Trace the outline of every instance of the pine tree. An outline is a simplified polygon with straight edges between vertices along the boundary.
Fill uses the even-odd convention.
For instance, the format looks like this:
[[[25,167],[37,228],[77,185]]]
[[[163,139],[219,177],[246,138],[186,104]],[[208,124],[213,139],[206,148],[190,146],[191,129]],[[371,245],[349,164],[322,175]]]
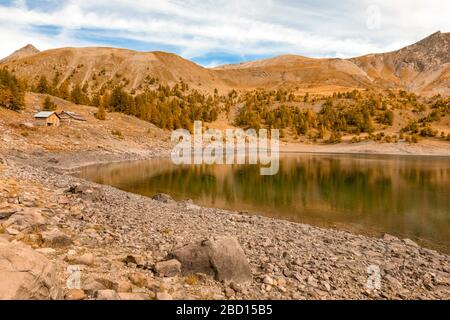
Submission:
[[[0,69],[0,106],[12,110],[17,111],[24,108],[24,92],[25,86],[18,81],[19,80],[6,69]]]
[[[71,93],[71,101],[75,103],[75,104],[84,105],[89,105],[90,103],[90,102],[89,98],[85,94],[81,88],[79,84],[77,84],[74,88]]]
[[[43,74],[40,78],[36,88],[36,92],[38,93],[45,94],[50,94],[51,92],[50,87],[47,79]]]
[[[56,110],[57,106],[56,105],[51,99],[49,96],[47,96],[44,101],[43,106],[43,110],[48,111],[52,111]]]
[[[69,85],[67,81],[64,81],[60,86],[58,90],[58,96],[63,99],[68,100],[70,99],[70,92]]]
[[[97,111],[95,115],[95,117],[99,120],[106,120],[105,100],[104,98],[105,97],[101,97],[100,99],[100,103]]]

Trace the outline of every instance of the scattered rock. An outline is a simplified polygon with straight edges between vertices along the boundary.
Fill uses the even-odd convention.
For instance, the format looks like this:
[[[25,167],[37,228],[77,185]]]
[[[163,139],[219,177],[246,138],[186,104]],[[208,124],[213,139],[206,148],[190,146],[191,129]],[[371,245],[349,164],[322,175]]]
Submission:
[[[149,295],[148,295],[144,293],[134,293],[124,292],[120,293],[120,291],[118,294],[120,298],[120,300],[132,300],[130,301],[137,300],[148,300],[150,299]]]
[[[307,281],[308,285],[312,287],[317,287],[318,285],[317,279],[315,279],[311,274],[309,277],[308,275]]]
[[[161,277],[173,277],[181,273],[181,264],[178,260],[174,259],[171,260],[156,263],[155,268],[155,272]]]
[[[146,267],[147,265],[146,260],[143,256],[139,255],[129,254],[131,255],[127,255],[123,260],[124,263],[129,264],[134,264],[138,267]]]
[[[12,226],[19,231],[22,231],[27,229],[41,226],[46,224],[47,220],[43,216],[41,210],[34,208],[25,208],[21,211],[17,212],[8,219],[5,223],[7,227]]]
[[[44,256],[38,253],[29,247],[18,243],[0,242],[0,299],[7,300],[44,299],[57,299],[59,296],[59,289],[56,277],[55,266]]]
[[[398,238],[392,235],[388,234],[384,234],[383,236],[383,240],[388,241],[388,242],[400,240]]]
[[[83,300],[87,298],[87,297],[84,291],[80,289],[70,289],[65,295],[65,299],[68,300]]]
[[[120,300],[120,297],[115,290],[106,290],[98,290],[95,294],[95,299],[98,300]]]
[[[247,258],[237,239],[233,237],[221,236],[217,236],[203,241],[198,244],[189,245],[172,252],[170,256],[181,262],[181,268],[183,274],[203,273],[214,276],[216,280],[223,281],[232,281],[239,283],[250,281],[252,278],[250,266]]]
[[[91,253],[87,253],[80,256],[76,256],[68,255],[67,257],[67,261],[73,265],[81,265],[92,266],[94,263],[94,255]]]
[[[225,290],[225,295],[227,298],[231,298],[235,296],[235,292],[232,288],[228,287]]]
[[[55,228],[48,231],[45,231],[41,233],[42,239],[46,245],[48,245],[54,247],[63,247],[68,246],[72,244],[72,242],[71,238],[57,228]]]
[[[10,227],[6,228],[5,230],[9,235],[14,236],[18,235],[20,232],[20,231],[14,228]]]
[[[94,201],[103,199],[102,198],[102,194],[97,188],[93,188],[87,185],[81,184],[75,184],[71,186],[66,191],[66,193],[76,194],[80,196],[84,199]]]
[[[108,289],[101,283],[97,281],[92,279],[88,279],[83,285],[83,289],[88,295],[93,296],[97,291],[102,290]]]
[[[116,286],[116,282],[113,281],[107,278],[97,278],[94,280],[98,282],[103,285],[103,289],[108,289],[117,291]]]
[[[48,255],[51,255],[56,253],[56,250],[52,248],[39,248],[34,251],[41,253],[42,254]]]
[[[156,295],[156,299],[159,300],[171,300],[173,299],[171,295],[166,292],[158,292]]]
[[[0,220],[2,219],[6,219],[10,217],[12,215],[17,212],[17,210],[12,208],[1,208],[0,211]]]
[[[132,292],[132,285],[127,281],[120,280],[116,282],[114,282],[113,287],[114,290],[119,293],[127,293]]]
[[[407,238],[402,240],[403,242],[404,243],[409,246],[419,248],[420,246],[415,242],[410,239]]]
[[[152,199],[163,203],[172,203],[176,202],[170,195],[162,193],[159,193],[152,196]]]
[[[269,285],[274,285],[274,281],[271,277],[266,275],[263,279],[263,283]]]
[[[146,287],[147,285],[148,279],[147,275],[137,272],[133,272],[135,273],[131,273],[128,275],[128,279],[132,282],[131,283],[137,286],[138,287]]]

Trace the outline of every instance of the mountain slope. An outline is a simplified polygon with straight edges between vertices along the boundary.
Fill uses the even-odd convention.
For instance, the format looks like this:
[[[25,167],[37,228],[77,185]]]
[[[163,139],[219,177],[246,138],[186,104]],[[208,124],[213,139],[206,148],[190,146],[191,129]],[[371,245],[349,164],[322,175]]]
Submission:
[[[195,86],[203,86],[208,90],[215,89],[211,84],[217,81],[209,70],[173,54],[161,52],[152,52],[146,53],[123,49],[94,47],[90,48],[65,48],[49,50],[33,55],[13,60],[9,59],[2,64],[6,65],[20,77],[24,77],[35,82],[41,75],[45,75],[49,80],[56,79],[58,84],[66,81],[83,85],[88,84],[91,90],[96,90],[107,84],[125,84],[127,89],[136,89],[145,84],[151,78],[158,78],[164,83],[175,83],[181,78]]]
[[[449,88],[450,54],[450,33],[445,33],[437,32],[414,44],[393,52],[378,54],[373,54],[351,59],[349,59],[366,72],[369,77],[373,79],[375,83],[379,83],[385,85],[399,85],[409,90],[424,93],[448,93]]]
[[[338,88],[363,88],[372,86],[371,81],[363,71],[351,61],[340,59],[315,59],[292,55],[285,55],[274,58],[261,60],[235,65],[230,65],[219,67],[214,69],[219,75],[220,78],[226,81],[232,86],[238,87],[240,83],[244,83],[251,87],[262,87],[271,89],[275,89],[281,86],[288,86],[294,88],[302,88],[305,90],[313,88],[317,90],[321,88],[331,87]]]

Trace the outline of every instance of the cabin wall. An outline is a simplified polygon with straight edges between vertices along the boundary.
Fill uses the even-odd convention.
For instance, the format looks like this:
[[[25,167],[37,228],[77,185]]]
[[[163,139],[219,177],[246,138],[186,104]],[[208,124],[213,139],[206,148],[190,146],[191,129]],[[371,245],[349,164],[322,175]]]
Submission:
[[[59,126],[60,124],[60,119],[55,114],[51,115],[51,116],[47,118],[47,125],[50,126]]]

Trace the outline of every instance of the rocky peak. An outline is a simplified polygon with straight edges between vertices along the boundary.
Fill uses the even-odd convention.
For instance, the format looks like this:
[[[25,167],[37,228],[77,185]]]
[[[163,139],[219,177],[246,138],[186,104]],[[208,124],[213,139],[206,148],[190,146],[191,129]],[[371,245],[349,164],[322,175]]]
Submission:
[[[27,45],[15,51],[14,53],[7,57],[1,60],[0,59],[0,63],[1,63],[15,59],[22,58],[36,54],[40,52],[38,49],[31,44],[27,44]]]
[[[438,31],[414,44],[394,52],[394,61],[397,71],[401,68],[407,67],[419,72],[432,69],[443,64],[450,62],[450,33],[442,33]]]
[[[36,53],[39,53],[40,51],[35,47],[31,44],[27,44],[27,45],[20,49],[15,52],[21,52],[34,53],[32,54]]]

